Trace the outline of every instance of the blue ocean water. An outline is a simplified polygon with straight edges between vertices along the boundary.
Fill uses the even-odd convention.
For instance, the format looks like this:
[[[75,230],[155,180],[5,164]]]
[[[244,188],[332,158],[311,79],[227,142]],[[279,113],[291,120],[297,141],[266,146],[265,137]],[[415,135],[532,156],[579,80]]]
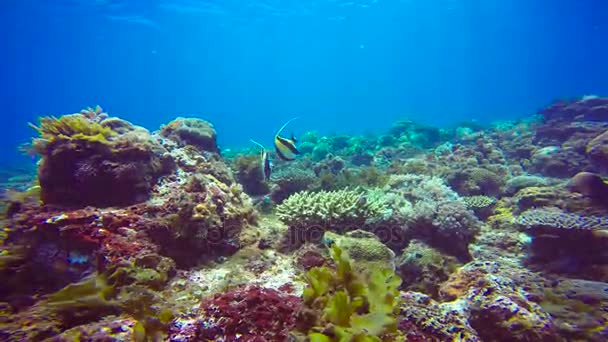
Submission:
[[[290,116],[301,116],[295,131],[316,130],[322,133],[362,133],[386,130],[395,119],[403,118],[443,125],[474,119],[484,121],[515,118],[532,113],[556,98],[589,94],[608,95],[607,1],[597,0],[322,0],[306,1],[284,0],[156,0],[142,1],[98,0],[19,0],[0,4],[0,30],[2,38],[0,115],[3,132],[2,164],[23,162],[15,148],[35,133],[26,124],[41,115],[77,112],[84,107],[99,104],[106,111],[152,130],[179,115],[205,118],[215,124],[223,147],[243,146],[249,138],[266,139]]]

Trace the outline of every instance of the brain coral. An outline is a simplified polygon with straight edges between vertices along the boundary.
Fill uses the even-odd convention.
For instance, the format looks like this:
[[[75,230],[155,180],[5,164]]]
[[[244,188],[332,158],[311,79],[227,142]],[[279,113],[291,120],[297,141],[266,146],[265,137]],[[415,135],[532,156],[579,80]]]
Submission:
[[[204,151],[214,152],[218,152],[218,148],[216,142],[216,133],[214,127],[208,122],[204,120],[195,118],[181,118],[181,117],[174,120],[161,128],[161,135],[175,141],[181,146],[190,145],[194,146]]]
[[[308,190],[312,186],[316,179],[315,175],[312,171],[300,168],[284,168],[273,173],[271,180],[273,184],[271,193],[271,197],[275,202],[279,203],[293,194],[300,191]]]
[[[325,232],[324,237],[325,244],[332,244],[334,243],[349,255],[356,262],[354,266],[362,272],[368,272],[377,267],[385,267],[389,266],[394,269],[395,267],[395,253],[380,241],[377,236],[370,232],[359,230],[355,230],[342,235],[337,234],[330,231]]]

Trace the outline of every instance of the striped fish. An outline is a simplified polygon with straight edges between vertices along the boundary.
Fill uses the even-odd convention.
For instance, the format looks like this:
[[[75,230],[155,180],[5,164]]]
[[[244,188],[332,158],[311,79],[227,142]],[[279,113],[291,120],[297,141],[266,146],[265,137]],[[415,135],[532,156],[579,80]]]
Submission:
[[[263,145],[256,141],[252,139],[250,139],[251,142],[261,147],[261,170],[264,177],[264,180],[269,180],[271,175],[271,164],[269,156]]]
[[[275,150],[279,158],[286,161],[291,161],[295,159],[300,153],[295,145],[296,139],[292,135],[291,139],[286,138],[281,136],[282,131],[284,130],[287,125],[299,117],[295,117],[286,122],[277,132],[274,138]]]

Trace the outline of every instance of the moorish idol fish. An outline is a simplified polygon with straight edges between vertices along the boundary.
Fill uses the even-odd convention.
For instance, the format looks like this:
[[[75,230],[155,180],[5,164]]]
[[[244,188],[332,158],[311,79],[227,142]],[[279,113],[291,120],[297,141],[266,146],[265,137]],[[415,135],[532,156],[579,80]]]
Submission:
[[[287,161],[291,161],[295,159],[298,154],[300,154],[295,145],[296,140],[293,134],[290,140],[281,136],[282,131],[284,130],[287,125],[299,117],[295,117],[286,122],[277,132],[274,139],[275,148],[276,152],[280,159]]]
[[[251,142],[261,147],[261,168],[264,178],[266,181],[270,179],[271,171],[271,163],[269,157],[269,156],[263,145],[256,141],[252,139],[250,139]]]

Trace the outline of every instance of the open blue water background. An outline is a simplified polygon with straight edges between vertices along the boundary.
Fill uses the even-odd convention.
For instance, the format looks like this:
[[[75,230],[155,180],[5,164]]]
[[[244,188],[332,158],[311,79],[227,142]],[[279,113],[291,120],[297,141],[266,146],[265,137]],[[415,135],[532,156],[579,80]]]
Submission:
[[[442,126],[473,119],[485,121],[516,118],[534,112],[556,98],[608,93],[608,0],[360,0],[356,1],[334,0],[216,0],[130,0],[6,0],[0,4],[1,61],[0,108],[3,147],[0,151],[2,165],[24,161],[15,148],[35,133],[26,124],[41,115],[68,113],[99,104],[110,113],[152,130],[179,115],[205,118],[215,124],[223,147],[244,146],[250,137],[270,143],[272,133],[287,119],[296,115],[304,117],[292,126],[296,132],[312,129],[325,133],[362,133],[386,130],[395,119],[408,118]]]

